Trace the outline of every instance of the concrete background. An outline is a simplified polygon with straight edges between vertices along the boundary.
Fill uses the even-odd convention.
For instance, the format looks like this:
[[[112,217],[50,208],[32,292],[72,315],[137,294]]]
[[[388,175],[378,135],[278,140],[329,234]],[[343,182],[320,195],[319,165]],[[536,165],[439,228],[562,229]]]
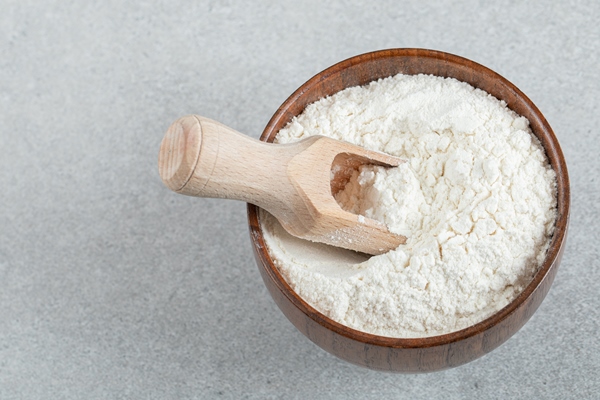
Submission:
[[[600,217],[599,194],[600,3],[596,1],[468,1],[282,2],[154,0],[131,2],[0,0],[0,399],[235,399],[408,398],[415,399],[600,398],[600,341],[599,258],[597,221]],[[533,319],[506,344],[475,362],[445,372],[421,375],[397,375],[374,372],[344,363],[315,346],[288,322],[269,297],[255,266],[248,237],[244,203],[187,198],[169,192],[157,175],[157,151],[165,129],[176,117],[199,112],[257,138],[277,107],[301,84],[331,64],[361,53],[391,47],[423,47],[454,53],[484,64],[512,81],[536,103],[556,131],[569,165],[572,187],[572,215],[568,246],[553,288]]]

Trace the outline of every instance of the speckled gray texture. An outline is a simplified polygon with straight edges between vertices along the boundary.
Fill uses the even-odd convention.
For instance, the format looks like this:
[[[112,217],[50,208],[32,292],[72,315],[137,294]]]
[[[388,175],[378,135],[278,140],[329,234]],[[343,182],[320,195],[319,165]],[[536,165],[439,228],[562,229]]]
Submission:
[[[600,342],[599,193],[600,3],[596,1],[523,2],[519,1],[423,1],[329,2],[165,1],[121,2],[0,0],[0,399],[235,399],[408,398],[417,399],[600,398]],[[170,193],[157,175],[157,151],[164,131],[175,118],[188,113],[202,113],[257,138],[277,107],[302,83],[321,70],[352,55],[390,47],[425,47],[461,55],[490,67],[520,87],[542,110],[561,142],[570,170],[572,189],[571,231],[563,262],[550,293],[531,321],[503,346],[475,362],[444,372],[422,375],[395,375],[370,371],[342,362],[311,343],[287,321],[268,295],[252,258],[244,203],[189,198]]]

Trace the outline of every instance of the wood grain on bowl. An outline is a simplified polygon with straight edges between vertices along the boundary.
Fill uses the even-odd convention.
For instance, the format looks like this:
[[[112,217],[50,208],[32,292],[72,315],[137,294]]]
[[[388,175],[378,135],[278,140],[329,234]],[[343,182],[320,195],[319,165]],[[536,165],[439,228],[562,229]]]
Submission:
[[[557,140],[550,126],[540,111],[520,90],[507,80],[484,66],[461,57],[437,51],[418,49],[390,49],[360,55],[341,62],[314,76],[288,98],[270,120],[261,137],[263,141],[272,142],[278,132],[295,116],[301,113],[308,104],[352,86],[363,85],[372,81],[401,73],[410,75],[427,74],[454,78],[481,89],[506,102],[509,108],[528,119],[533,132],[540,141],[557,176],[557,197],[558,213],[555,231],[544,262],[523,292],[507,306],[478,324],[450,334],[416,339],[389,338],[361,332],[342,325],[321,314],[298,296],[287,283],[274,264],[267,250],[260,226],[258,208],[248,204],[249,227],[255,255],[261,275],[273,299],[289,320],[314,343],[333,354],[352,363],[377,370],[399,372],[429,372],[458,366],[473,360],[491,351],[506,341],[520,329],[536,311],[550,289],[560,263],[565,246],[569,219],[570,199],[569,179],[565,160]]]

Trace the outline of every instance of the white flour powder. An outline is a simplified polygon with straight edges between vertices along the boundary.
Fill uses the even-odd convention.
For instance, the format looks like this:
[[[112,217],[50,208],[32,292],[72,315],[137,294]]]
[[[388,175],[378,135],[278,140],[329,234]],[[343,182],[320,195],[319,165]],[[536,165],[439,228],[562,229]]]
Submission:
[[[311,135],[323,135],[394,155],[409,160],[398,168],[363,167],[336,199],[347,210],[385,222],[392,231],[408,236],[408,242],[395,250],[369,259],[356,253],[294,238],[287,234],[274,218],[263,212],[263,229],[269,250],[281,272],[292,288],[311,305],[334,320],[361,331],[392,337],[421,337],[451,332],[479,322],[504,306],[522,291],[544,259],[556,218],[555,174],[549,165],[539,142],[530,132],[527,120],[508,109],[504,103],[484,92],[456,80],[424,75],[412,76],[399,75],[360,87],[350,88],[311,105],[276,136],[279,143],[292,142]]]

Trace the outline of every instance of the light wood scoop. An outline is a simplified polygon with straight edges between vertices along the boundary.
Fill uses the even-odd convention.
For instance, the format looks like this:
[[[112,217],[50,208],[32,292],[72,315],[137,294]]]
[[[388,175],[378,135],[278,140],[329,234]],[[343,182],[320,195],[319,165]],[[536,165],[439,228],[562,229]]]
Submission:
[[[406,237],[391,233],[383,223],[345,211],[339,205],[333,196],[345,186],[352,174],[360,165],[370,164],[388,167],[398,166],[404,160],[382,153],[368,150],[351,144],[320,136],[313,136],[291,144],[275,144],[263,142],[250,138],[213,120],[195,115],[180,118],[170,126],[162,141],[159,156],[159,173],[166,186],[178,193],[192,196],[242,200],[257,205],[275,216],[286,230],[293,236],[374,255],[380,254],[396,248],[406,242]]]

